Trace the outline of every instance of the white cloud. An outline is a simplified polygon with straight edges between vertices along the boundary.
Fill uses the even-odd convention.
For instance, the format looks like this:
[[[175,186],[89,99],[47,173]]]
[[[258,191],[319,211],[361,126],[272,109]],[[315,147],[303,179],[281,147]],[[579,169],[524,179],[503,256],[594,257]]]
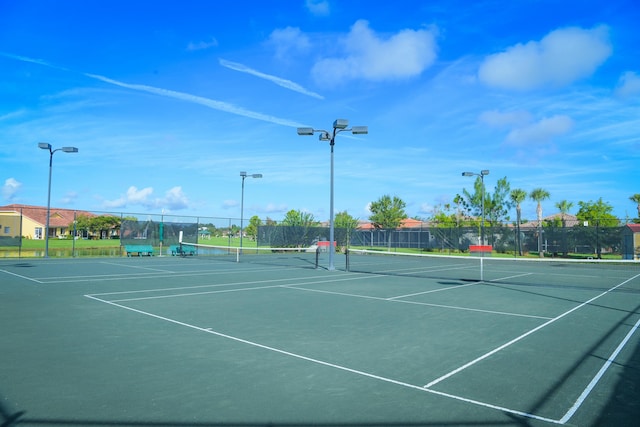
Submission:
[[[237,208],[235,207],[239,206],[239,202],[235,200],[224,200],[222,204],[222,209],[226,209],[224,210],[230,209]]]
[[[148,187],[141,189],[131,185],[128,189],[125,195],[115,200],[102,202],[105,208],[123,208],[132,205],[137,205],[149,208],[175,210],[186,209],[189,205],[189,201],[187,197],[180,186],[173,187],[166,192],[163,198],[152,199],[151,197],[154,191],[152,187]]]
[[[194,42],[190,42],[187,47],[188,52],[189,51],[193,51],[209,49],[209,48],[218,46],[218,42],[213,36],[210,40],[206,41]]]
[[[70,204],[76,201],[78,197],[78,193],[74,192],[75,191],[70,191],[61,199],[61,203],[66,204]]]
[[[640,94],[640,76],[634,72],[628,71],[623,74],[620,78],[615,92],[617,96],[625,98]]]
[[[533,118],[529,112],[520,110],[521,111],[501,112],[494,110],[482,112],[478,119],[483,123],[495,128],[501,128],[517,126],[521,126],[531,122]]]
[[[562,135],[570,131],[573,126],[573,120],[567,116],[561,115],[557,115],[549,118],[544,118],[537,122],[514,129],[507,135],[505,142],[507,145],[523,147],[529,146],[533,148],[542,144],[548,144],[552,141],[554,137]]]
[[[15,198],[18,192],[22,186],[22,183],[18,182],[15,178],[7,178],[2,188],[2,194],[5,199],[11,201]]]
[[[305,4],[307,8],[313,15],[320,16],[328,16],[330,13],[330,6],[328,1],[324,0],[306,0]]]
[[[278,59],[283,60],[295,54],[308,52],[311,48],[311,44],[308,37],[297,27],[287,27],[283,29],[275,29],[270,35],[267,44],[274,48]]]
[[[435,61],[437,48],[435,40],[435,30],[417,30],[405,29],[385,39],[379,36],[370,29],[367,21],[359,20],[352,26],[351,30],[343,41],[344,53],[341,57],[327,58],[319,60],[312,69],[312,74],[317,81],[330,84],[334,84],[349,80],[360,79],[375,81],[409,78],[419,75]]]
[[[241,64],[221,59],[219,61],[220,65],[233,70],[253,75],[260,78],[270,81],[282,87],[302,94],[320,99],[324,99],[323,96],[306,89],[295,82],[271,75],[266,74],[250,68],[242,64]]]
[[[179,210],[188,208],[190,202],[180,186],[176,186],[167,191],[163,199],[156,200],[156,207],[165,207],[171,210]]]
[[[525,44],[518,44],[509,48],[503,52],[488,56],[480,66],[478,73],[479,80],[487,85],[506,89],[527,90],[547,86],[562,86],[591,75],[612,53],[612,49],[606,26],[601,26],[591,29],[585,29],[574,27],[555,30],[548,34],[541,41],[531,41]]]

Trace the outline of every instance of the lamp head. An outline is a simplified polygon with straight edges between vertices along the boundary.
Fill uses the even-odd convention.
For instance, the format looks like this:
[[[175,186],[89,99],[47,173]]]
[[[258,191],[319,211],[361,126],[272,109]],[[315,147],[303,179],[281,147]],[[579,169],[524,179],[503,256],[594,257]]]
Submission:
[[[305,127],[299,127],[301,128],[297,128],[297,134],[300,135],[312,135],[314,134],[314,130],[313,128]]]
[[[243,171],[241,171],[240,174],[240,176],[244,178],[245,177],[247,176],[247,172]]]
[[[329,135],[329,133],[324,131],[319,134],[319,140],[322,141],[328,141],[332,138]]]
[[[78,148],[74,147],[63,147],[62,150],[63,152],[70,153],[77,153],[79,151]]]
[[[362,134],[368,134],[368,127],[366,126],[353,126],[351,131],[353,135]]]
[[[252,178],[262,178],[262,174],[252,174],[252,176],[251,174]]]
[[[482,170],[481,173],[482,176],[489,175],[490,171],[488,170]]]
[[[38,145],[39,148],[49,150],[51,149],[51,145],[49,143],[41,142]]]
[[[348,126],[348,120],[346,119],[336,119],[333,124],[333,128],[336,129],[346,129]]]
[[[462,175],[463,176],[467,177],[476,175],[472,172],[463,172]]]

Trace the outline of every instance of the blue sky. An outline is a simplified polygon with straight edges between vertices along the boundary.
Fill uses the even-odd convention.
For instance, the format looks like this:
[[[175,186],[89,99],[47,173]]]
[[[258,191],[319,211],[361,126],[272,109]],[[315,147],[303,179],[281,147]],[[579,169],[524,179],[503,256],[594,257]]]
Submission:
[[[462,171],[491,170],[484,182],[490,192],[498,179],[506,176],[512,188],[545,188],[552,196],[543,205],[545,215],[557,212],[554,204],[564,199],[575,203],[603,198],[620,218],[637,216],[629,196],[640,192],[640,7],[636,1],[401,1],[389,2],[314,0],[137,2],[114,0],[109,2],[4,0],[0,6],[0,204],[46,205],[49,155],[37,147],[39,142],[80,148],[77,154],[56,152],[54,158],[51,204],[56,207],[111,212],[161,213],[240,218],[241,171],[263,174],[263,178],[245,180],[244,215],[281,220],[289,209],[302,210],[325,222],[329,216],[330,150],[327,142],[295,133],[299,125],[328,130],[337,117],[369,128],[369,135],[339,134],[335,147],[335,212],[347,210],[353,217],[368,219],[368,204],[386,194],[404,199],[408,216],[426,218],[464,189],[473,189],[473,179],[461,176]],[[523,216],[535,220],[535,202],[523,203]]]

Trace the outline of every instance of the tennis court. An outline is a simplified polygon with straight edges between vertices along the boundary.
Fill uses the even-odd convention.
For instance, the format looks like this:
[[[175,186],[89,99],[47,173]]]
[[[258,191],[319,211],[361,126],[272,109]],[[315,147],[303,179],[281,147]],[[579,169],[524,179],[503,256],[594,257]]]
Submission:
[[[314,268],[314,254],[271,254],[253,262],[247,252],[238,258],[222,256],[0,260],[0,420],[4,425],[163,426],[389,425],[530,426],[567,425],[635,425],[640,416],[640,264],[632,263],[483,262],[480,281],[480,260],[441,257],[424,259],[350,254],[347,272],[344,255],[336,255],[336,271],[326,271],[326,254],[320,254],[319,268]]]

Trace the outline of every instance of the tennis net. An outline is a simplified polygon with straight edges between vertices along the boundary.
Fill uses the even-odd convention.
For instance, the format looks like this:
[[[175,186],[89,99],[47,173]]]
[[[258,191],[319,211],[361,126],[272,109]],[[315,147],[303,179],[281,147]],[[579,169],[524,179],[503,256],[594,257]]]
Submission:
[[[264,247],[239,247],[212,245],[181,242],[174,254],[187,257],[194,256],[201,258],[242,263],[266,264],[273,265],[306,268],[318,268],[321,252],[314,247],[308,248],[286,248]]]
[[[445,280],[466,281],[478,281],[525,285],[549,285],[569,287],[607,288],[611,285],[628,281],[624,289],[634,289],[640,293],[640,261],[627,260],[574,259],[554,258],[496,257],[483,256],[422,254],[355,249],[348,249],[347,254],[347,270],[353,272],[400,276],[411,276]]]

